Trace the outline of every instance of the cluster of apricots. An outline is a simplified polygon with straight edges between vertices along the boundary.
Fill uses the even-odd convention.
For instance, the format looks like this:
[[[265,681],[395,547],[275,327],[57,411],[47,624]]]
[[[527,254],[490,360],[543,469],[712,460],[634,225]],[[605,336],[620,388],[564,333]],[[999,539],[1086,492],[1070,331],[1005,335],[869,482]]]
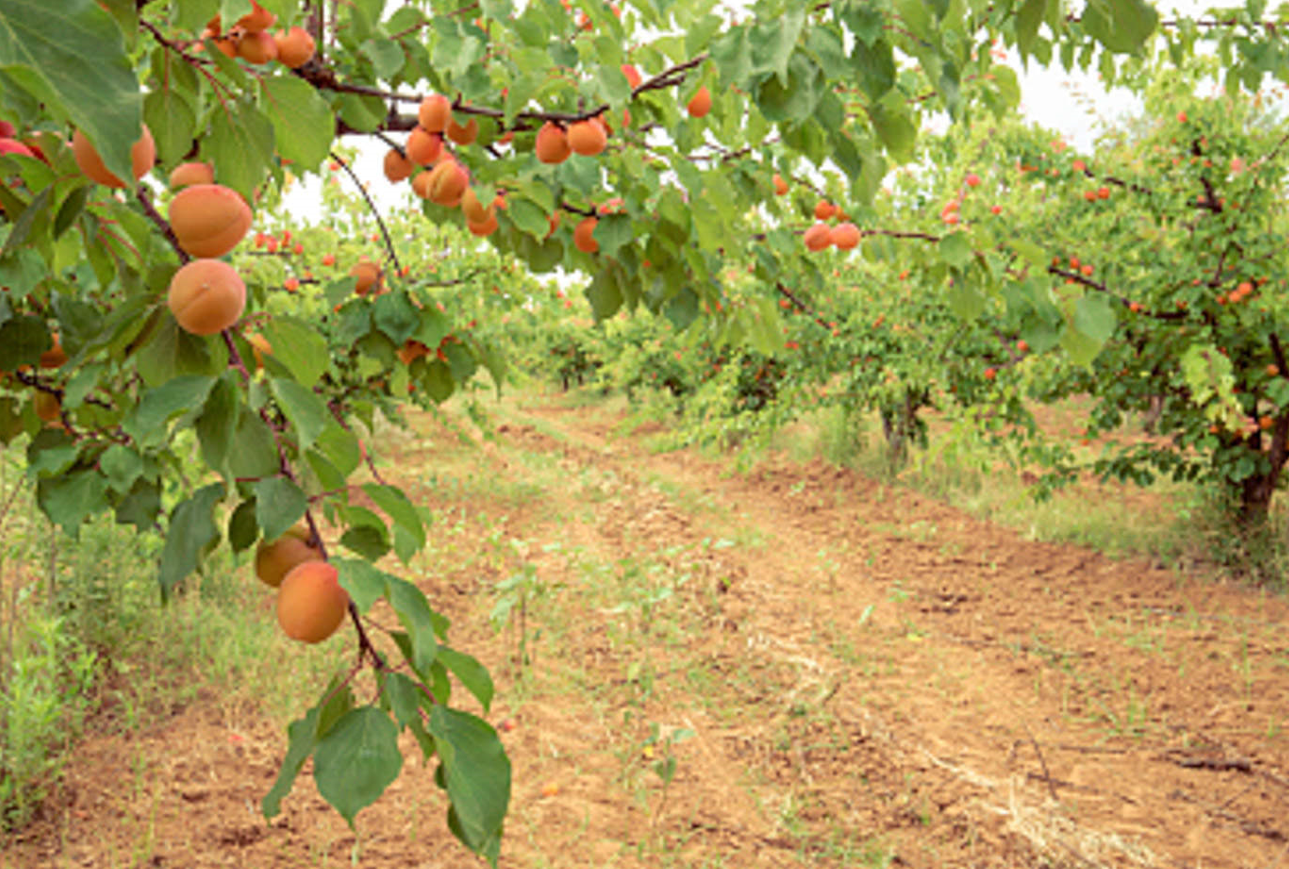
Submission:
[[[349,604],[348,593],[339,585],[337,569],[324,560],[320,546],[307,526],[299,523],[274,541],[261,541],[256,551],[255,570],[257,577],[269,587],[276,589],[276,612],[280,627],[288,637],[306,643],[318,643],[330,637],[342,623]]]
[[[841,250],[850,250],[855,248],[861,240],[861,233],[844,212],[833,203],[821,199],[815,206],[814,213],[817,222],[807,229],[803,235],[803,241],[810,252],[819,252],[833,246]],[[777,194],[783,180],[776,174],[775,188]],[[831,226],[827,221],[834,219],[839,222]]]
[[[222,33],[220,16],[214,16],[200,36],[202,41],[209,39],[219,51],[231,58],[240,58],[252,64],[261,65],[275,60],[292,69],[303,67],[315,54],[315,40],[304,28],[296,26],[273,35],[268,31],[276,21],[276,15],[266,10],[257,2],[252,2],[252,12],[244,16],[226,33]]]
[[[964,185],[957,196],[949,201],[941,210],[940,217],[943,222],[951,226],[957,225],[961,220],[960,208],[965,200],[968,190],[979,187],[982,182],[979,176],[974,172],[968,174],[964,180]],[[1002,210],[996,205],[991,207],[991,213],[998,214]]]

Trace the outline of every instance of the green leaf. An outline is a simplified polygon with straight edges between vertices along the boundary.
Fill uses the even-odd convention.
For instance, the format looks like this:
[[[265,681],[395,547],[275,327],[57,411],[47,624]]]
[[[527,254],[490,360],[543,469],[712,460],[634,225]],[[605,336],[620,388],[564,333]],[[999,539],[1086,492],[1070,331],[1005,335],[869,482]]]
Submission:
[[[384,38],[376,39],[366,39],[359,47],[359,51],[371,61],[373,70],[378,78],[387,79],[402,69],[405,61],[405,55],[398,42]]]
[[[1098,344],[1104,344],[1112,335],[1117,325],[1117,317],[1114,309],[1103,295],[1084,295],[1076,302],[1073,325],[1077,331]]]
[[[329,362],[329,353],[325,337],[315,328],[298,319],[290,317],[275,317],[264,329],[265,337],[273,349],[272,353],[273,359],[285,366],[295,380],[303,386],[310,388],[315,386],[327,369]]]
[[[81,523],[87,518],[107,508],[108,504],[106,497],[109,482],[96,469],[90,468],[53,477],[45,477],[39,480],[37,486],[37,499],[41,508],[52,521],[62,527],[67,534],[76,538]]]
[[[271,431],[262,419],[248,407],[243,406],[229,452],[229,468],[236,479],[257,479],[278,474],[279,462],[277,448]]]
[[[229,371],[217,381],[207,397],[200,416],[196,421],[195,427],[204,458],[209,466],[216,469],[223,468],[236,433],[240,409],[240,392],[234,372]]]
[[[176,377],[158,388],[145,391],[139,403],[123,424],[123,430],[141,444],[152,445],[163,443],[168,435],[167,427],[170,420],[181,413],[193,412],[202,407],[216,381],[213,377],[198,375]]]
[[[514,197],[509,202],[505,213],[514,224],[522,231],[539,240],[544,240],[550,231],[549,215],[536,204],[524,198]]]
[[[24,315],[9,320],[0,326],[0,370],[11,371],[24,364],[33,364],[37,362],[41,354],[52,346],[49,330],[42,318]]]
[[[308,502],[302,490],[292,481],[283,477],[269,477],[256,482],[253,486],[256,502],[256,519],[265,540],[276,540],[304,516]]]
[[[203,151],[218,169],[220,183],[237,191],[249,202],[254,202],[254,191],[264,179],[274,153],[275,141],[273,124],[265,114],[249,102],[226,100],[213,112],[209,136],[203,140]],[[295,149],[306,151],[312,139],[306,139],[304,144],[297,140],[292,143]],[[329,137],[334,134],[334,128],[328,127],[326,132]],[[317,135],[315,133],[300,133],[301,137]]]
[[[613,316],[622,306],[624,299],[614,273],[608,269],[604,269],[597,274],[586,290],[587,297],[592,307],[597,322],[605,320]]]
[[[1088,0],[1081,19],[1084,30],[1112,52],[1135,54],[1141,50],[1149,36],[1154,32],[1159,20],[1157,11],[1143,0]]]
[[[148,93],[144,99],[143,112],[144,118],[156,144],[158,158],[163,165],[172,165],[180,161],[191,149],[196,132],[197,117],[190,95],[173,88],[162,87]]]
[[[274,377],[270,382],[274,393],[283,411],[296,430],[299,440],[299,449],[304,450],[311,446],[332,419],[330,414],[322,400],[311,390],[293,381]]]
[[[417,550],[424,546],[426,541],[425,531],[420,516],[412,504],[401,490],[393,486],[368,483],[363,486],[363,490],[396,524],[410,533],[417,542]]]
[[[511,766],[495,730],[484,720],[465,712],[448,708],[440,704],[430,709],[429,728],[442,765],[436,776],[446,788],[451,804],[449,824],[455,834],[473,851],[490,856],[494,862],[510,797],[511,781]]]
[[[157,518],[161,512],[160,488],[154,481],[141,479],[136,481],[130,492],[119,501],[115,510],[115,520],[117,524],[132,524],[140,531],[150,530],[157,526]]]
[[[774,76],[766,78],[756,92],[757,105],[768,120],[779,122],[801,122],[810,117],[827,88],[827,80],[821,68],[805,52],[796,52],[791,57],[785,77]]]
[[[142,458],[136,451],[121,444],[114,444],[103,453],[99,460],[99,466],[111,489],[119,493],[127,492],[142,474],[144,467]]]
[[[420,312],[404,293],[387,293],[377,297],[373,307],[374,311],[373,320],[375,326],[396,344],[400,345],[410,338],[420,325]]]
[[[227,532],[227,537],[234,553],[242,552],[254,544],[259,537],[259,530],[255,515],[256,506],[253,498],[244,501],[237,506],[229,520]]]
[[[615,214],[599,218],[592,233],[594,238],[600,245],[602,256],[612,256],[616,254],[619,248],[630,243],[632,236],[632,225],[631,218],[624,214]]]
[[[433,613],[424,594],[412,583],[387,574],[386,581],[386,596],[411,639],[413,655],[409,662],[418,673],[424,677],[437,656],[438,646],[435,634]]]
[[[338,569],[340,585],[348,592],[360,615],[365,614],[376,601],[385,594],[388,575],[368,562],[349,559],[333,559],[331,563]]]
[[[176,585],[184,579],[198,567],[202,550],[218,538],[219,532],[213,520],[214,506],[222,500],[225,490],[221,484],[211,484],[200,489],[188,499],[180,503],[171,514],[160,565],[159,582],[163,597],[168,597]]]
[[[85,0],[49,3],[38,0],[0,0],[0,70],[42,102],[57,106],[94,143],[109,170],[122,179],[132,179],[130,150],[141,134],[141,100],[139,83],[117,22],[96,3]]]
[[[955,231],[949,233],[942,238],[938,245],[939,255],[944,262],[955,268],[961,268],[969,262],[973,254],[970,242],[965,232]]]
[[[273,144],[280,155],[306,169],[318,166],[326,159],[336,134],[335,116],[330,106],[319,94],[315,88],[293,74],[282,74],[264,80],[264,102],[273,131]],[[384,41],[398,56],[401,66],[402,52],[396,43]]]
[[[288,728],[288,749],[273,787],[261,800],[261,809],[265,819],[271,819],[279,813],[282,799],[290,792],[299,773],[315,747],[318,718],[318,708],[314,707],[302,718],[292,722]]]
[[[399,728],[387,714],[375,706],[365,706],[348,711],[317,744],[314,753],[314,778],[321,796],[337,810],[351,826],[358,811],[373,803],[397,777],[402,768],[403,757],[398,745]]]
[[[874,101],[880,99],[894,87],[896,72],[892,46],[884,40],[879,39],[870,46],[864,42],[857,40],[851,54],[851,62],[859,73],[859,84],[869,98]]]
[[[883,145],[896,161],[903,162],[911,159],[917,135],[917,130],[904,111],[887,107],[885,103],[875,103],[870,110],[870,119],[874,129]]]
[[[495,691],[493,682],[486,668],[476,658],[445,646],[440,646],[436,658],[461,681],[462,685],[476,697],[486,712],[490,709],[490,705]]]

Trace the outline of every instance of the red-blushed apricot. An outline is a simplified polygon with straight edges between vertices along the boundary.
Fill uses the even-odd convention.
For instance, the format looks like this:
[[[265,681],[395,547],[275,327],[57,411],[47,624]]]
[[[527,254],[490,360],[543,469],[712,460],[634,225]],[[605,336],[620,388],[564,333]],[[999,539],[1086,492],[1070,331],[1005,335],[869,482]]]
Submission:
[[[296,69],[307,63],[315,55],[315,42],[313,38],[303,27],[294,26],[286,31],[281,31],[273,36],[277,46],[277,58],[281,63],[289,68]]]
[[[499,223],[495,213],[491,213],[484,221],[480,222],[467,221],[467,228],[470,233],[476,236],[483,237],[490,235],[499,228]]]
[[[271,35],[265,31],[247,32],[237,43],[237,50],[238,56],[252,64],[261,65],[277,59],[278,53],[277,44]]]
[[[246,234],[252,222],[252,211],[240,194],[230,188],[215,184],[196,184],[181,190],[171,202],[168,214],[170,225],[181,248],[192,256],[210,258],[222,256],[232,250]]]
[[[173,190],[197,184],[214,184],[214,178],[213,168],[210,163],[197,162],[187,162],[176,166],[170,174],[168,184]]]
[[[571,154],[571,148],[567,135],[562,127],[548,120],[539,130],[535,142],[535,152],[540,162],[551,164],[559,164],[566,160]]]
[[[415,339],[408,339],[404,344],[397,352],[398,358],[406,365],[410,365],[415,359],[429,355],[430,351],[427,345]]]
[[[789,191],[789,186],[780,175],[775,173],[772,180],[776,195],[781,196],[786,195]]]
[[[288,637],[307,643],[318,643],[332,635],[342,623],[349,604],[349,596],[339,584],[337,568],[324,561],[306,561],[293,568],[283,579],[277,593],[276,610],[279,624]]]
[[[385,177],[392,183],[400,182],[410,177],[416,168],[416,164],[396,148],[391,148],[385,156],[383,166]]]
[[[465,146],[473,143],[477,138],[479,126],[477,120],[472,116],[464,126],[457,124],[454,119],[450,119],[446,131],[448,139],[459,145]]]
[[[817,219],[822,221],[827,220],[834,216],[837,211],[837,206],[825,200],[821,200],[815,205],[814,214]]]
[[[594,156],[599,154],[605,149],[607,142],[607,131],[603,121],[596,119],[577,121],[571,125],[567,134],[568,143],[572,151],[585,156]]]
[[[853,223],[845,222],[833,227],[830,233],[831,244],[841,250],[849,250],[855,248],[859,243],[861,236],[859,230]]]
[[[169,286],[168,305],[182,329],[196,335],[212,335],[235,324],[243,313],[246,301],[246,287],[237,271],[230,264],[214,259],[196,259],[181,267],[174,275]]]
[[[245,336],[247,343],[251,345],[257,369],[263,366],[263,357],[266,355],[272,355],[272,347],[270,342],[261,333],[247,333]]]
[[[38,418],[44,422],[49,423],[59,422],[61,418],[61,404],[59,398],[54,394],[43,391],[37,391],[33,399],[34,410]]]
[[[68,358],[67,354],[61,346],[59,334],[56,332],[51,335],[52,341],[52,345],[50,349],[43,352],[39,358],[39,367],[48,369],[59,368],[67,362]]]
[[[378,289],[381,273],[379,265],[364,257],[350,269],[350,275],[357,279],[356,291],[357,295],[365,295],[374,289]]]
[[[74,134],[72,140],[72,149],[75,160],[82,173],[92,180],[106,186],[121,189],[127,184],[108,170],[94,146],[79,128]],[[141,137],[131,148],[132,172],[136,181],[149,171],[155,161],[156,153],[155,143],[151,133],[147,126],[143,124]]]
[[[705,85],[700,87],[691,99],[687,106],[687,110],[691,117],[698,118],[702,118],[710,111],[712,104],[712,99],[708,89]]]
[[[460,203],[469,183],[469,176],[464,166],[454,159],[445,159],[431,171],[431,176],[429,181],[430,191],[429,199],[436,204],[448,207],[457,207]]]
[[[14,139],[5,137],[7,138],[0,138],[0,155],[13,154],[30,157],[35,157],[34,152],[26,145]]]
[[[430,132],[424,128],[418,126],[412,131],[407,140],[405,148],[408,159],[417,164],[424,166],[436,163],[442,155],[443,149],[443,137],[439,134]]]
[[[304,562],[322,560],[322,553],[314,543],[313,536],[307,525],[301,523],[289,529],[280,537],[273,541],[261,540],[257,548],[255,560],[255,573],[260,580],[270,587],[278,588],[287,574],[295,567]]]
[[[248,33],[256,33],[264,31],[276,22],[276,15],[264,9],[259,3],[252,0],[252,12],[238,19],[237,26]]]
[[[414,192],[420,199],[428,199],[430,192],[430,182],[432,174],[432,170],[423,170],[415,175],[412,180],[411,185]]]
[[[425,97],[420,104],[418,110],[418,122],[426,131],[440,134],[445,131],[451,118],[451,103],[445,95],[432,94]]]
[[[11,122],[0,120],[0,138],[12,139],[15,136],[17,131],[15,126]]]
[[[630,64],[622,64],[621,70],[627,80],[629,85],[633,90],[639,87],[643,80],[641,75],[634,65]]]
[[[580,221],[574,231],[574,244],[577,249],[586,253],[596,253],[599,249],[599,242],[592,236],[598,223],[598,218],[591,216]]]
[[[811,226],[804,234],[803,239],[808,250],[815,252],[821,251],[831,245],[831,229],[827,224],[820,222]]]
[[[486,223],[491,217],[495,217],[495,202],[486,206],[479,200],[473,189],[467,189],[461,198],[461,208],[467,221],[478,224]]]

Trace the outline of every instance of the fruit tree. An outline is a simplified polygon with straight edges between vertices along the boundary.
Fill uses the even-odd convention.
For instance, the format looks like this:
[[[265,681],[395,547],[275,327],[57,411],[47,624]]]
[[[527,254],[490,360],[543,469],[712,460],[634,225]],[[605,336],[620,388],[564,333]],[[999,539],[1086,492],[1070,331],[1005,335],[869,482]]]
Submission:
[[[1108,81],[1135,82],[1149,63],[1176,63],[1215,44],[1225,85],[1256,89],[1267,72],[1281,74],[1282,32],[1257,1],[1195,21],[1161,18],[1141,0],[1091,0],[1072,9],[1057,0],[833,0],[754,0],[731,12],[709,0],[456,0],[321,2],[226,0],[0,0],[0,372],[0,438],[23,437],[41,508],[69,534],[96,512],[166,538],[157,574],[162,595],[174,594],[216,546],[242,551],[262,542],[285,632],[318,643],[348,620],[355,662],[289,730],[290,748],[262,810],[272,816],[308,757],[320,792],[349,822],[400,774],[399,733],[411,730],[449,800],[448,826],[469,848],[496,863],[510,788],[510,764],[491,725],[453,703],[457,683],[487,710],[494,688],[483,666],[447,643],[447,623],[414,584],[375,565],[388,551],[408,562],[428,535],[414,504],[368,465],[372,481],[353,483],[364,464],[363,433],[408,392],[440,401],[484,368],[497,375],[503,364],[488,340],[458,332],[433,292],[437,277],[409,269],[384,214],[332,227],[351,246],[297,274],[289,260],[306,254],[289,230],[251,233],[258,216],[294,179],[315,174],[361,185],[402,185],[426,229],[451,225],[462,249],[486,243],[542,274],[560,266],[588,275],[587,298],[597,319],[639,307],[679,322],[716,317],[724,342],[757,341],[763,354],[782,343],[781,288],[809,291],[824,280],[823,257],[857,256],[878,215],[871,204],[889,171],[913,157],[922,124],[930,114],[1008,116],[1018,104],[1016,73],[995,55],[1005,45],[1032,62],[1097,68]],[[946,209],[928,292],[951,281],[967,315],[1019,285],[984,230]],[[1109,338],[1104,305],[1089,303],[1062,328],[1091,360]],[[728,257],[753,263],[748,305],[718,309]],[[1237,275],[1214,265],[1188,303],[1209,310],[1200,293],[1236,292],[1262,274],[1252,263]],[[341,142],[382,148],[384,177],[355,178]],[[1180,132],[1188,143],[1216,133],[1216,111]],[[206,469],[198,479],[175,470],[194,451]],[[481,295],[496,283],[467,273],[455,280]],[[359,703],[351,686],[361,674],[378,688]],[[288,268],[252,262],[257,251],[288,259]],[[1229,195],[1259,196],[1250,174]],[[1244,156],[1234,141],[1220,159]],[[1214,212],[1211,196],[1193,208]]]

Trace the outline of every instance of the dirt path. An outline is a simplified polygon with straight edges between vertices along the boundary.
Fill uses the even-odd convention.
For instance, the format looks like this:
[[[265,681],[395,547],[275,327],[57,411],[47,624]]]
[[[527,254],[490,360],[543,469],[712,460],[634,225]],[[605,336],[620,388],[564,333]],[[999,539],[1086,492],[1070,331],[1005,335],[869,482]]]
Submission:
[[[613,421],[596,411],[547,404],[503,409],[497,438],[471,450],[429,416],[415,420],[425,436],[399,446],[388,467],[436,512],[436,549],[419,581],[454,620],[454,644],[477,653],[498,675],[502,695],[490,718],[516,724],[503,735],[515,766],[515,789],[502,864],[509,866],[1289,866],[1289,609],[1284,600],[1233,587],[1188,584],[1138,561],[1112,561],[1076,547],[1034,543],[919,496],[825,466],[774,464],[742,478],[690,453],[650,454],[639,439],[609,437]],[[426,771],[412,761],[386,798],[359,816],[356,836],[320,803],[304,779],[271,825],[254,812],[284,750],[280,728],[248,710],[234,717],[214,701],[196,704],[151,732],[89,740],[68,774],[67,796],[3,856],[3,866],[295,866],[450,867],[475,865],[443,830],[443,804]],[[487,628],[488,612],[519,597],[496,584],[512,575],[528,576],[522,632],[516,610],[500,634]],[[515,665],[520,640],[532,663]]]

